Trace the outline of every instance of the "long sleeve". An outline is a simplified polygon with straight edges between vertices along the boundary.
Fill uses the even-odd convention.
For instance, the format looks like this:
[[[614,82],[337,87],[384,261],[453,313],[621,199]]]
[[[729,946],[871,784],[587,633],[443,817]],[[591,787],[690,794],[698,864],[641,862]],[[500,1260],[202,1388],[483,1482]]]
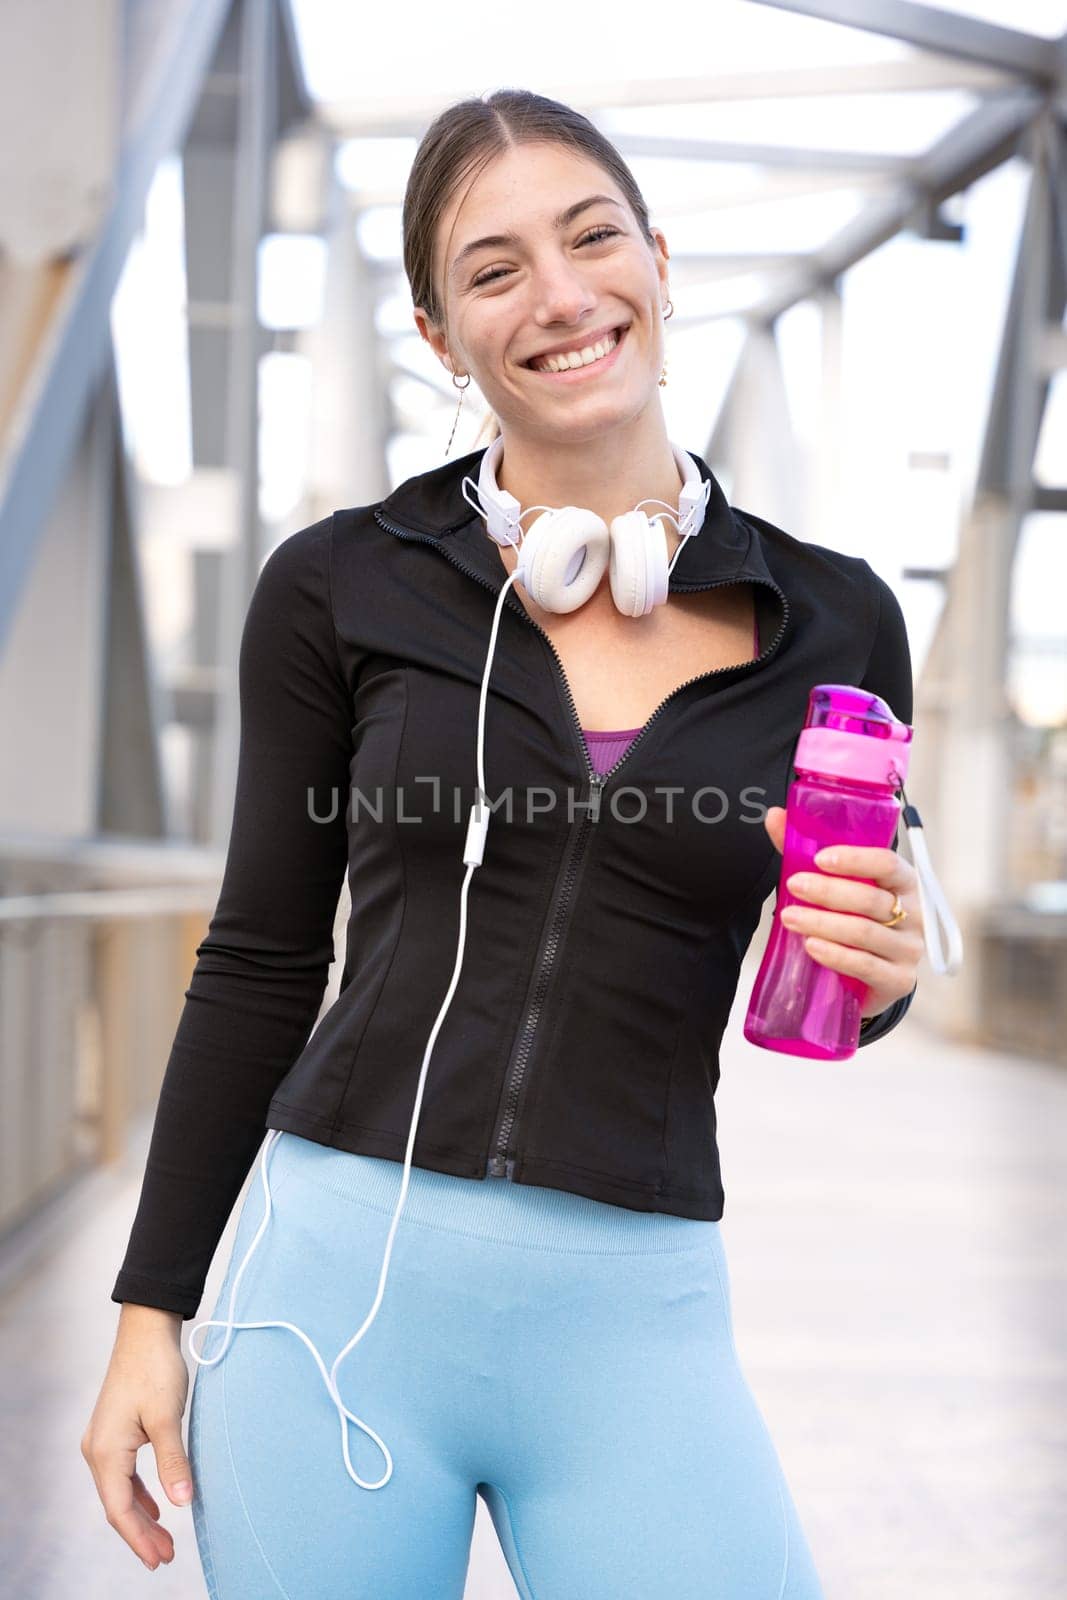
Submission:
[[[874,582],[878,605],[878,617],[870,656],[860,687],[870,690],[886,701],[897,718],[910,723],[913,716],[913,677],[910,650],[904,617],[895,593],[886,581],[869,569]],[[861,1023],[859,1045],[863,1046],[883,1037],[899,1023],[909,1009],[915,990]],[[899,826],[890,847],[897,850],[899,841]]]
[[[195,1316],[215,1250],[264,1135],[266,1113],[273,1093],[305,1045],[317,1018],[333,956],[333,926],[347,861],[346,817],[352,735],[352,697],[338,661],[330,592],[330,517],[284,539],[263,564],[245,619],[239,654],[240,742],[232,824],[220,896],[197,957],[163,1078],[137,1213],[111,1297]]]

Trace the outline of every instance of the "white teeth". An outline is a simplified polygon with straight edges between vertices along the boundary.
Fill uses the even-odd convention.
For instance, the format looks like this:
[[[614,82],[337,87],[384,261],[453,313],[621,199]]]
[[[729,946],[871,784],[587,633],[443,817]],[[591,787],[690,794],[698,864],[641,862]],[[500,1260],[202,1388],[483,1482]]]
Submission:
[[[579,351],[575,350],[556,356],[547,357],[535,364],[535,370],[543,372],[557,372],[589,364],[610,352],[618,342],[618,335],[611,334],[593,346],[586,346]]]

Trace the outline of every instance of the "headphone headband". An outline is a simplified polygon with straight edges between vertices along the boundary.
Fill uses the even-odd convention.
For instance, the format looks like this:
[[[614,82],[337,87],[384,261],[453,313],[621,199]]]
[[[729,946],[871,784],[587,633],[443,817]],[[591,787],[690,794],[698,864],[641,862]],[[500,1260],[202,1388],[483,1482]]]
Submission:
[[[516,545],[524,534],[520,520],[522,508],[516,498],[497,484],[496,473],[503,452],[504,442],[503,435],[498,435],[484,452],[480,468],[477,489],[481,506],[477,508],[486,519],[489,535],[500,545]],[[687,451],[672,441],[671,448],[677,466],[683,478],[678,504],[679,532],[684,536],[696,536],[703,524],[710,486],[702,477],[696,461]],[[472,480],[464,478],[464,485]]]

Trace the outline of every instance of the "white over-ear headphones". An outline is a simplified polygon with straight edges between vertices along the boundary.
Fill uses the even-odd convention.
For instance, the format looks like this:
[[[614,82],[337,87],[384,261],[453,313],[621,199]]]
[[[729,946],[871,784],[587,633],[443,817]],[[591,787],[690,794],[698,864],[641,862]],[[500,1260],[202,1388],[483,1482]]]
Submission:
[[[476,488],[480,504],[475,507],[486,520],[489,534],[498,543],[518,547],[515,576],[539,606],[562,614],[576,609],[590,599],[610,563],[610,586],[616,607],[625,615],[639,618],[667,600],[669,577],[685,539],[698,533],[703,524],[711,482],[702,478],[693,456],[672,442],[671,448],[683,480],[676,516],[670,509],[649,516],[639,508],[647,503],[667,504],[657,499],[644,500],[633,510],[612,518],[610,529],[600,516],[588,509],[572,506],[557,508],[534,506],[523,510],[514,496],[498,487],[496,473],[505,445],[502,434],[484,452]],[[663,516],[674,521],[681,539],[670,561]],[[520,519],[532,509],[542,513],[524,534]],[[473,505],[465,489],[474,482],[469,476],[461,480],[464,497]]]

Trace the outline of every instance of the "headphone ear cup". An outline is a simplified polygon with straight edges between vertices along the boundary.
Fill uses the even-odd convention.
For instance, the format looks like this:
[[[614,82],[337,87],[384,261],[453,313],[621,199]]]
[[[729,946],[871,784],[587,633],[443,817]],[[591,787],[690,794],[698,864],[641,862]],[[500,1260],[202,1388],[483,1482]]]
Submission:
[[[604,520],[587,509],[568,506],[544,512],[531,524],[520,544],[517,559],[518,577],[532,598],[545,609],[560,613],[572,612],[589,599],[599,584],[607,567],[610,553],[610,536]]]
[[[648,614],[656,605],[664,603],[668,593],[668,555],[666,534],[659,518],[654,525],[645,512],[636,510],[614,517],[611,525],[610,582],[615,606],[624,615],[638,617]]]

